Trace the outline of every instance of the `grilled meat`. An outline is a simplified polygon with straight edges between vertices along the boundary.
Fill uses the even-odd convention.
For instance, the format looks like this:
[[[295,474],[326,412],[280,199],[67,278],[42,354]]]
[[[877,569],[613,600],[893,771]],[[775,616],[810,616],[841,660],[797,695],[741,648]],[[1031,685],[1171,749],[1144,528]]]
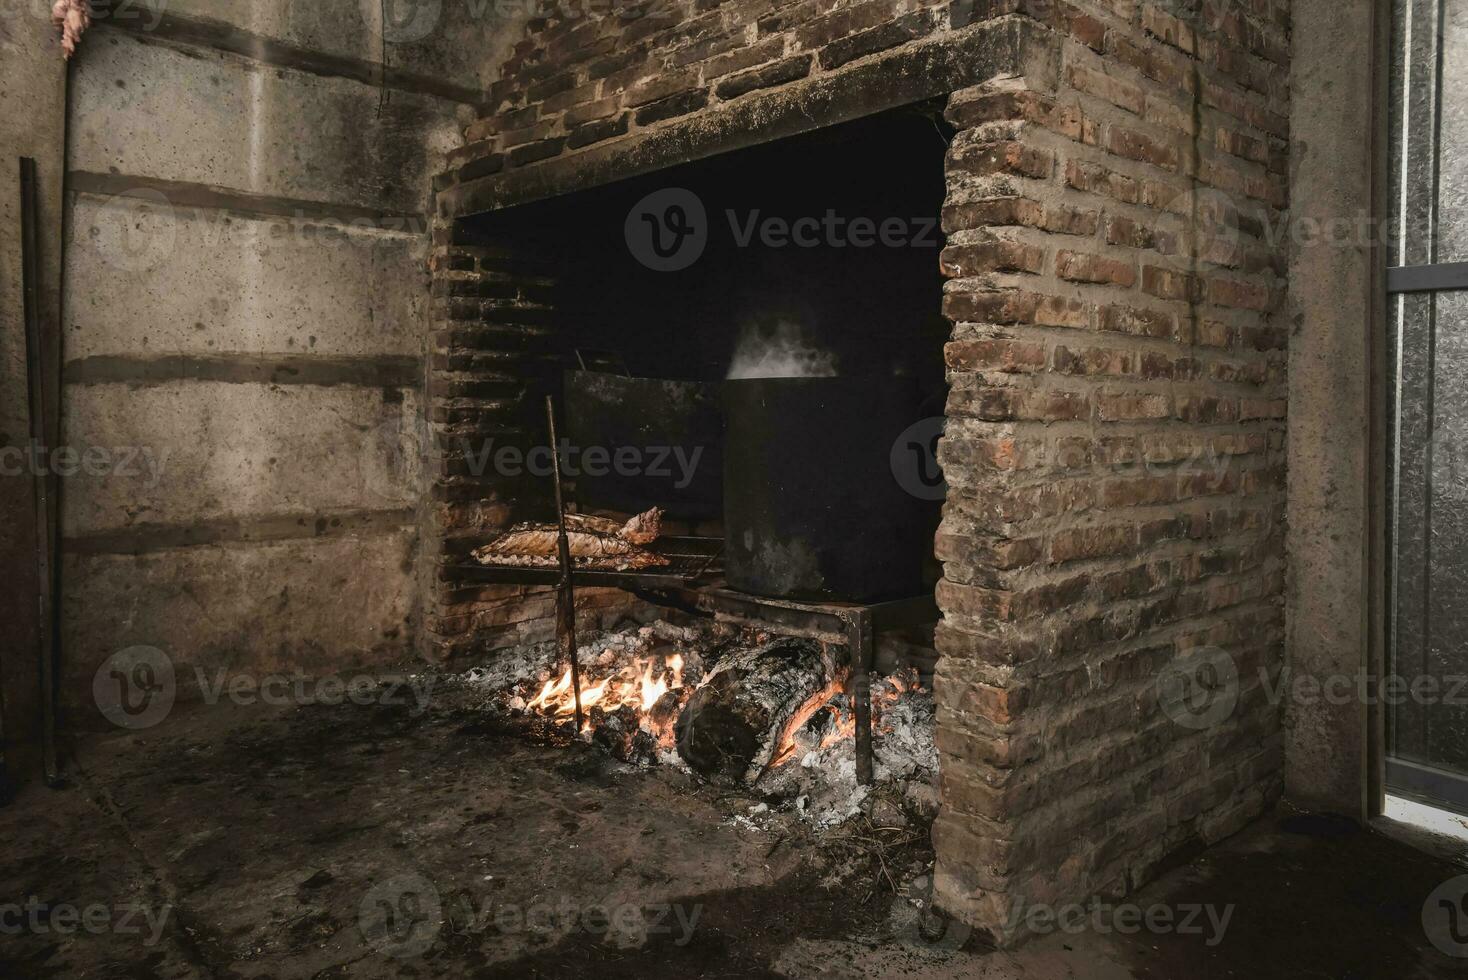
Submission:
[[[584,567],[604,567],[620,570],[654,567],[668,564],[668,559],[640,547],[657,539],[660,533],[661,509],[655,508],[623,524],[604,518],[575,514],[566,514],[568,544],[574,565]],[[552,567],[558,564],[558,526],[547,524],[528,523],[515,526],[472,553],[483,564],[517,565],[531,567]]]

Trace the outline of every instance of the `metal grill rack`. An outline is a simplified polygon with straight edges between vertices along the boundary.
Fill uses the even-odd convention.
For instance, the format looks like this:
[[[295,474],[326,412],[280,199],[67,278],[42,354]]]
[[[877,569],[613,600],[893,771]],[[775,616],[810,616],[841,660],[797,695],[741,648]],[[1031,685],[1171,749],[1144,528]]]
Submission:
[[[573,576],[576,586],[621,588],[628,591],[680,587],[722,571],[723,540],[719,538],[666,536],[655,541],[645,549],[669,559],[669,564],[639,569],[621,570],[590,565],[573,567]],[[561,578],[560,566],[552,562],[542,567],[513,564],[483,564],[471,561],[456,568],[456,579],[480,584],[559,585]]]

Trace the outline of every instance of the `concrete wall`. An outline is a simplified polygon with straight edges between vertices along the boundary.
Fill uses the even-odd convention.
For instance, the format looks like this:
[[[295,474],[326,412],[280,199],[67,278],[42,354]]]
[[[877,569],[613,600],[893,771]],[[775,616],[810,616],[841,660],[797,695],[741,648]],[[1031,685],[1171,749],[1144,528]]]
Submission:
[[[1295,683],[1353,680],[1379,671],[1381,643],[1381,469],[1385,458],[1381,440],[1381,319],[1385,309],[1381,283],[1383,258],[1371,235],[1345,240],[1335,237],[1295,247],[1290,270],[1292,321],[1289,374],[1289,667]],[[1293,221],[1300,230],[1326,228],[1345,219],[1355,229],[1374,216],[1385,162],[1382,140],[1384,4],[1367,0],[1295,0],[1297,22],[1310,28],[1294,32],[1292,142]],[[1380,790],[1379,713],[1358,698],[1288,701],[1286,792],[1300,804],[1362,818],[1374,811]]]
[[[18,155],[36,158],[40,182],[41,312],[46,332],[54,337],[59,319],[66,73],[49,22],[21,4],[7,5],[0,15],[0,177],[0,448],[23,448],[31,438],[27,394],[26,345],[22,304],[21,225]],[[37,647],[37,592],[36,535],[32,473],[7,453],[5,470],[0,473],[0,573],[6,584],[0,591],[0,724],[0,742],[13,776],[31,776],[38,768],[39,699]]]
[[[64,375],[65,441],[80,457],[64,484],[64,685],[78,725],[97,720],[88,695],[95,670],[114,652],[133,645],[153,645],[173,659],[185,692],[202,671],[326,673],[403,659],[414,654],[418,627],[421,396],[426,325],[429,174],[459,137],[456,117],[479,98],[496,31],[463,5],[447,4],[428,22],[382,24],[380,4],[343,0],[321,4],[182,0],[130,6],[99,18],[75,61],[69,100],[69,233],[66,260]]]

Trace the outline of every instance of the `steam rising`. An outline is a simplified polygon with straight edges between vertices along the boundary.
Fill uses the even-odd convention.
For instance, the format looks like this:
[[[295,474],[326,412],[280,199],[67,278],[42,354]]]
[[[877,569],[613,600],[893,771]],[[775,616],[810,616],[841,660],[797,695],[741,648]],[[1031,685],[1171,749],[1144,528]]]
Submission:
[[[728,379],[833,377],[837,375],[835,355],[814,346],[806,340],[798,323],[787,319],[778,319],[772,325],[748,324],[743,328],[728,374]]]

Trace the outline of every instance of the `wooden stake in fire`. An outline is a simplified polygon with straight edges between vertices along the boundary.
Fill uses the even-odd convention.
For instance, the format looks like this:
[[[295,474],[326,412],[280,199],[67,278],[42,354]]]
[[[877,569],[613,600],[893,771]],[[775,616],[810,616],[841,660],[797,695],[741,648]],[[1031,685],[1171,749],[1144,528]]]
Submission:
[[[557,635],[562,657],[568,659],[574,700],[576,732],[580,733],[583,728],[583,713],[580,690],[575,618],[574,593],[572,578],[572,562],[566,525],[557,437],[552,396],[546,395],[546,410],[552,459],[558,527],[558,551],[561,575],[558,591],[557,616]]]

